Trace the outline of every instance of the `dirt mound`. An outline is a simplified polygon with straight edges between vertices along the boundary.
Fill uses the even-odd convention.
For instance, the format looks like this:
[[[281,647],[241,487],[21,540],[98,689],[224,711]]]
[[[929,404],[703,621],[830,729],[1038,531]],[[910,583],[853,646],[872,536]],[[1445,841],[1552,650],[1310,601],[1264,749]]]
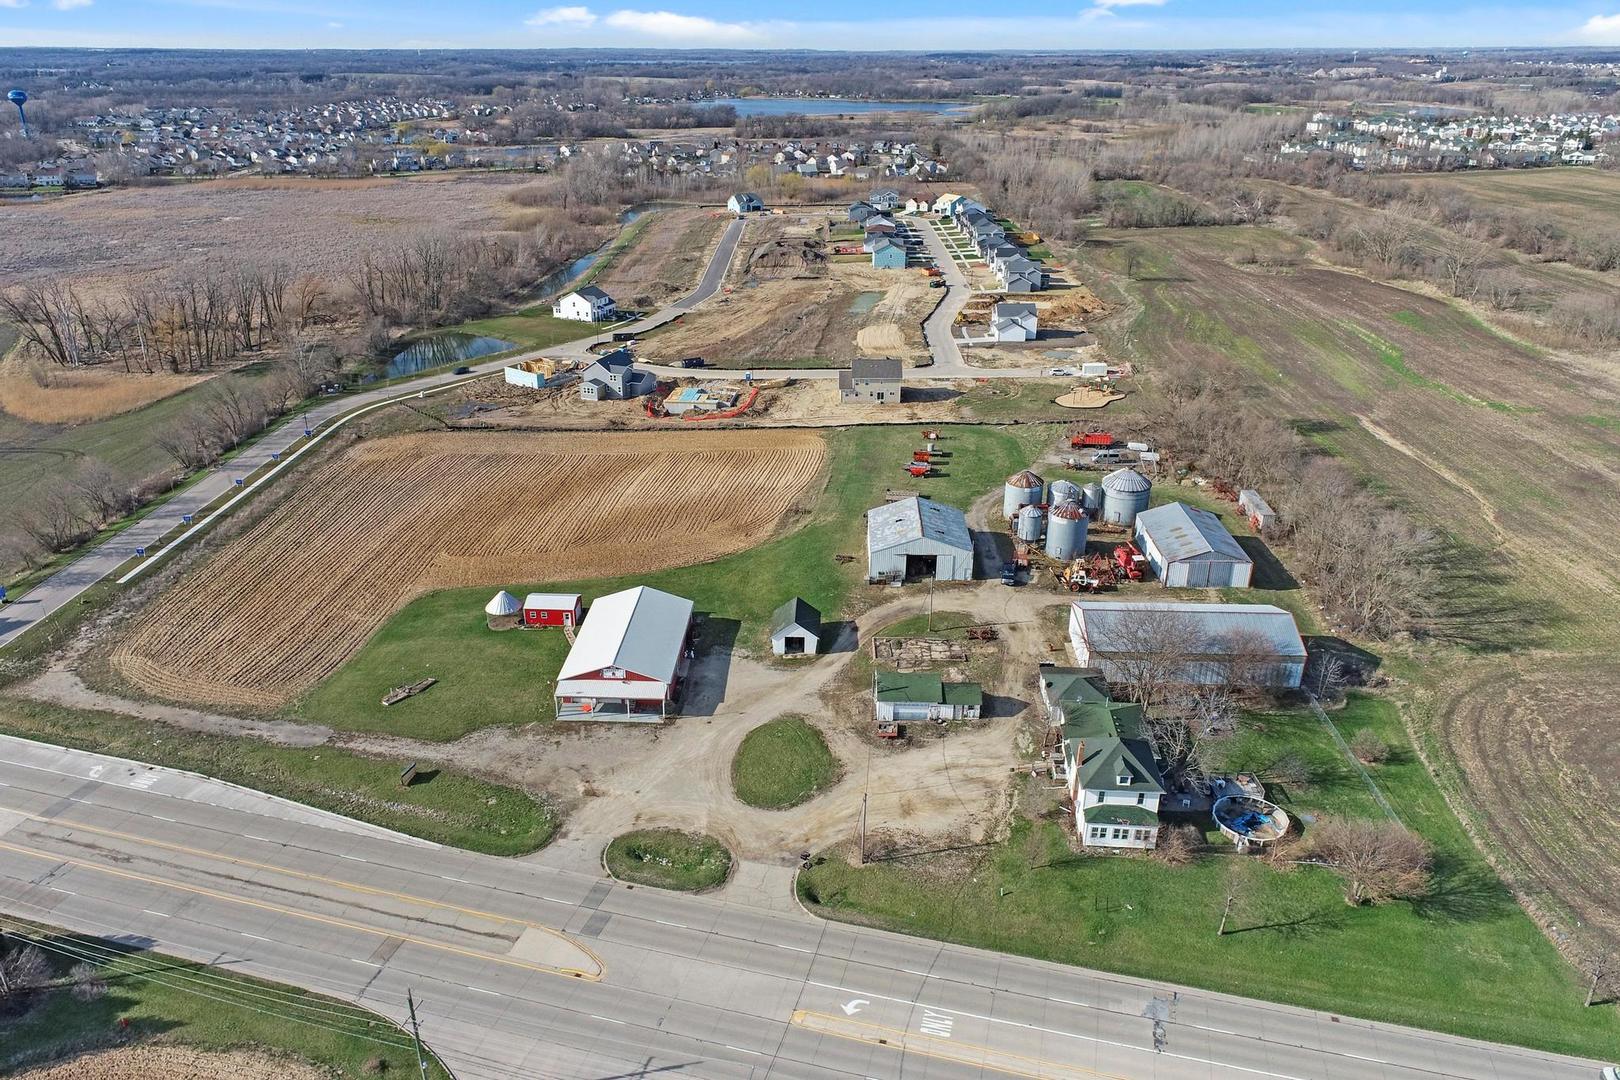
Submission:
[[[148,693],[183,702],[262,708],[285,704],[339,666],[384,620],[417,594],[440,587],[566,580],[633,573],[701,562],[752,546],[771,534],[786,511],[800,502],[820,473],[826,449],[820,437],[804,433],[732,431],[649,435],[533,435],[514,433],[437,433],[380,439],[359,444],[321,467],[295,493],[156,602],[112,653],[114,668]]]
[[[132,1046],[81,1055],[68,1061],[29,1070],[18,1075],[23,1080],[329,1080],[331,1072],[294,1059],[255,1051],[210,1052],[179,1046]]]
[[[856,341],[858,349],[864,353],[879,356],[888,356],[904,350],[906,345],[902,328],[896,323],[880,323],[860,328],[857,332]]]
[[[818,239],[806,237],[779,237],[756,246],[748,256],[747,271],[750,276],[764,279],[818,276],[825,271],[827,258],[824,246]]]
[[[1071,288],[1053,292],[1052,299],[1040,304],[1039,317],[1042,324],[1053,324],[1093,318],[1106,314],[1108,307],[1085,285],[1078,285]]]

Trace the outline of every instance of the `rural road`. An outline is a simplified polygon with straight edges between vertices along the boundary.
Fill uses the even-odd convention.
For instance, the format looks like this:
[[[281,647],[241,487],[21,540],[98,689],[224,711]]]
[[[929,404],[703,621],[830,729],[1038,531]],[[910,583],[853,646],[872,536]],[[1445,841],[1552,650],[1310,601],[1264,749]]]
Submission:
[[[192,775],[11,739],[0,739],[0,907],[23,917],[132,942],[360,1002],[398,1020],[412,990],[428,1041],[462,1080],[646,1075],[666,1071],[710,1078],[972,1078],[1001,1075],[1071,1080],[1593,1080],[1596,1063],[1126,978],[652,889],[407,841]]]

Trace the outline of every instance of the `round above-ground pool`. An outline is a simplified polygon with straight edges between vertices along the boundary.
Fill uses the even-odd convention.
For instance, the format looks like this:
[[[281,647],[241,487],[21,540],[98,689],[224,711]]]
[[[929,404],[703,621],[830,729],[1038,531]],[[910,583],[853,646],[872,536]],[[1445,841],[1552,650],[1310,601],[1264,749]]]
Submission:
[[[1290,816],[1278,806],[1262,798],[1246,794],[1222,797],[1213,804],[1212,813],[1218,828],[1242,851],[1253,845],[1263,846],[1281,838],[1289,831]]]

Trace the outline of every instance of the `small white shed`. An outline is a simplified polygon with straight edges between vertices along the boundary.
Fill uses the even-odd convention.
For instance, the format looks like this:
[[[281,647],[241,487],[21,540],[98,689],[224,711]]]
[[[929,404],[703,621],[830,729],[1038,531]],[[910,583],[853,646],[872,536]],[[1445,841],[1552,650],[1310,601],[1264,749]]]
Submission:
[[[795,597],[778,608],[773,617],[771,628],[771,645],[773,654],[780,656],[814,655],[818,653],[822,627],[820,611],[801,598]]]

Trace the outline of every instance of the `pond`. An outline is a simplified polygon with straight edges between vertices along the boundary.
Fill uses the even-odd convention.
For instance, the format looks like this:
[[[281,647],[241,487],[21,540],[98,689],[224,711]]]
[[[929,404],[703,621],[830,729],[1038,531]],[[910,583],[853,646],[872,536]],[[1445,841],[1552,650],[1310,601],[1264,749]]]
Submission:
[[[585,274],[618,240],[614,237],[595,250],[584,255],[549,275],[539,283],[538,290],[543,296],[559,292]],[[657,206],[642,206],[624,210],[619,217],[620,226],[627,226]]]
[[[885,112],[908,112],[931,113],[964,112],[973,107],[970,103],[954,101],[881,101],[829,98],[787,98],[752,97],[709,99],[697,103],[704,105],[727,105],[733,107],[739,117],[789,115],[787,114],[820,115],[862,114]]]
[[[856,316],[869,314],[883,298],[885,294],[880,291],[862,291],[854,296],[849,306],[849,313]]]
[[[498,338],[457,332],[448,332],[420,339],[397,354],[389,361],[383,373],[384,379],[411,375],[427,370],[467,361],[515,348],[515,343]]]

